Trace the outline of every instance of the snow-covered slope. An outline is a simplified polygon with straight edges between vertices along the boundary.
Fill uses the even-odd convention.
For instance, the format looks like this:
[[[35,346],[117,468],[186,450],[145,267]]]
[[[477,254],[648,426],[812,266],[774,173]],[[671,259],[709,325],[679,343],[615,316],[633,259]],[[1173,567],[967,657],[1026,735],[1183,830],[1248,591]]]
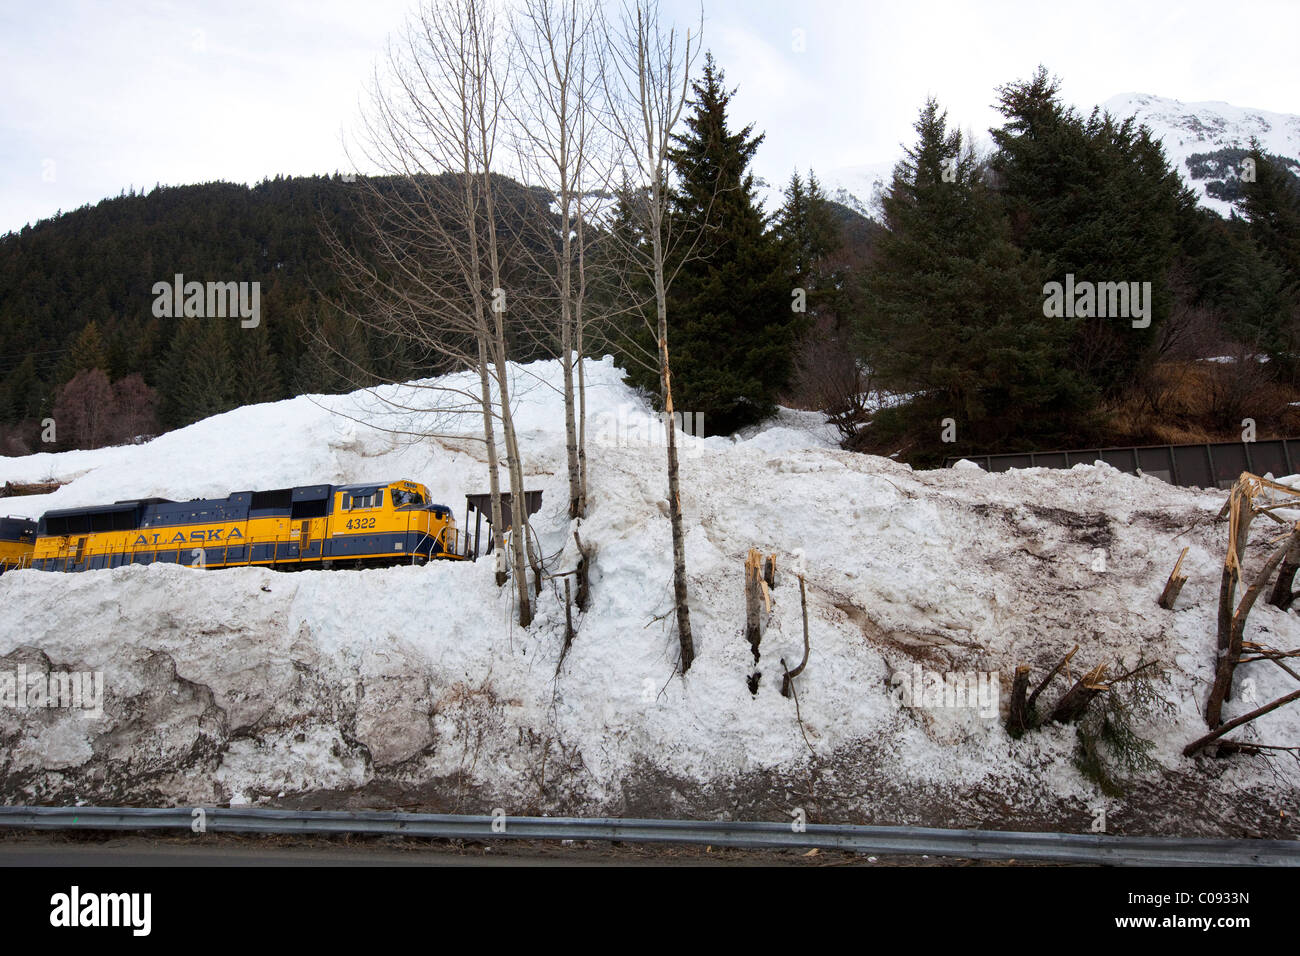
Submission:
[[[1187,159],[1195,154],[1211,153],[1224,148],[1249,148],[1252,137],[1257,138],[1266,152],[1292,160],[1296,171],[1300,170],[1300,115],[1239,107],[1223,102],[1184,103],[1175,99],[1139,93],[1125,93],[1111,98],[1102,105],[1103,109],[1119,117],[1134,115],[1160,138],[1171,162],[1197,192],[1200,203],[1227,218],[1233,205],[1206,192],[1207,179],[1193,177]]]
[[[973,467],[921,473],[887,460],[838,450],[817,417],[790,411],[740,440],[681,438],[687,557],[697,658],[685,679],[675,676],[679,651],[671,620],[671,556],[662,449],[610,360],[591,367],[590,513],[580,532],[594,551],[591,601],[564,660],[563,579],[546,582],[532,628],[513,626],[510,588],[497,589],[488,562],[350,572],[197,571],[173,566],[133,567],[71,575],[26,571],[0,576],[0,671],[103,671],[108,694],[101,720],[62,710],[0,709],[0,801],[206,804],[225,801],[347,807],[402,804],[466,812],[604,812],[785,819],[795,806],[822,820],[1087,829],[1103,804],[1112,830],[1223,832],[1225,819],[1260,832],[1293,834],[1300,770],[1247,757],[1204,766],[1179,754],[1204,728],[1199,711],[1210,676],[1223,529],[1212,522],[1224,495],[1172,487],[1098,466],[989,475]],[[179,498],[298,483],[415,478],[452,506],[488,485],[472,420],[441,418],[439,439],[414,441],[342,418],[378,412],[373,398],[361,394],[241,408],[139,446],[0,460],[0,480],[62,479],[71,482],[45,499],[5,502],[26,511],[151,494]],[[1071,681],[1087,666],[1160,660],[1162,706],[1138,715],[1158,765],[1139,774],[1127,799],[1109,801],[1074,767],[1075,729],[1056,725],[1013,741],[1001,722],[1015,665],[1028,662],[1040,678],[1076,643]],[[572,570],[577,558],[564,509],[565,475],[557,365],[540,362],[517,370],[518,421],[530,485],[545,492],[535,523],[552,573]],[[744,638],[743,562],[749,547],[776,554],[781,571],[757,662]],[[909,706],[901,687],[948,672],[993,675],[979,707]],[[796,570],[807,577],[812,652],[793,701],[780,696],[781,673],[804,653]],[[1300,648],[1295,616],[1262,606],[1252,616],[1251,634],[1284,649]],[[1229,704],[1229,716],[1290,690],[1286,674],[1253,664],[1250,695]],[[1282,708],[1251,727],[1269,743],[1294,743],[1300,734],[1300,710]],[[1155,605],[1173,559],[1185,544],[1190,578],[1175,613]],[[434,416],[410,412],[380,417],[397,433],[429,425]]]

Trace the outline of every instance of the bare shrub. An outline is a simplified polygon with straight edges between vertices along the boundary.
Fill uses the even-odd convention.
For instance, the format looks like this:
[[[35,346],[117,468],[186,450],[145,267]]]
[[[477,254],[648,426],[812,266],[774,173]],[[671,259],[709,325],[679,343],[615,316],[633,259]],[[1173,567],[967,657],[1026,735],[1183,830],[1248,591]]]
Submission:
[[[460,752],[458,763],[456,804],[458,809],[465,792],[466,786],[474,777],[485,747],[492,738],[500,736],[505,726],[504,709],[508,702],[500,699],[489,678],[485,678],[477,688],[465,682],[454,683],[435,705],[434,712],[451,723],[452,739],[459,742]]]
[[[867,401],[873,387],[871,374],[855,356],[849,345],[836,331],[832,319],[821,317],[802,342],[796,360],[794,387],[788,400],[792,406],[823,411],[845,441],[851,441],[871,418]]]
[[[81,370],[59,390],[53,409],[53,417],[57,424],[60,440],[79,448],[98,448],[108,443],[113,415],[113,392],[107,375],[100,368]]]

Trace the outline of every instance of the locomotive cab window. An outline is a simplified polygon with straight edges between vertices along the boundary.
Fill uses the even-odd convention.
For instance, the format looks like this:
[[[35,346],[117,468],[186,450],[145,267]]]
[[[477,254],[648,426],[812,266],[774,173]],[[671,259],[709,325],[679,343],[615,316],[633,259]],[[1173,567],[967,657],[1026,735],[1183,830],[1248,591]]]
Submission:
[[[348,510],[369,509],[382,507],[383,499],[383,489],[364,495],[352,495],[349,501],[345,495],[343,507]]]

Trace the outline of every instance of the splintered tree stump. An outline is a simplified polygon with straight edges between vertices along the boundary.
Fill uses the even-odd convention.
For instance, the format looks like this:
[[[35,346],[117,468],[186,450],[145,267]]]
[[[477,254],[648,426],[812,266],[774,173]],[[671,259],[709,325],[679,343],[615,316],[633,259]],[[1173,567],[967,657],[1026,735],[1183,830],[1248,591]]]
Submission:
[[[1230,643],[1233,615],[1237,586],[1240,580],[1241,568],[1240,562],[1247,545],[1249,528],[1254,516],[1254,512],[1248,486],[1244,476],[1234,485],[1225,508],[1229,518],[1228,552],[1225,561],[1221,584],[1217,634],[1217,647],[1220,653],[1226,651]]]
[[[1181,567],[1190,547],[1184,547],[1168,579],[1164,589],[1158,601],[1159,606],[1167,610],[1172,610],[1180,591],[1187,580],[1187,576],[1180,573]]]
[[[582,543],[579,533],[575,529],[574,534],[575,542],[578,548],[580,556],[577,563],[576,574],[577,579],[576,602],[578,609],[584,613],[587,609],[587,605],[589,597],[589,577],[590,551]]]
[[[745,577],[746,639],[751,646],[755,663],[760,658],[762,589],[761,566],[761,557],[757,549],[750,549],[745,562]]]
[[[1260,571],[1242,598],[1235,612],[1231,615],[1226,646],[1222,646],[1216,666],[1215,677],[1207,703],[1205,715],[1208,728],[1212,730],[1220,726],[1223,703],[1229,699],[1236,667],[1242,654],[1242,642],[1247,619],[1253,605],[1274,571],[1300,535],[1299,529],[1293,529],[1286,541],[1276,549]],[[1223,611],[1222,605],[1219,611],[1222,619]]]
[[[1052,722],[1065,723],[1073,723],[1080,719],[1093,699],[1109,687],[1100,682],[1107,669],[1107,664],[1101,664],[1080,678],[1061,699],[1054,708],[1049,718]]]
[[[1013,681],[1007,726],[1010,733],[1017,736],[1030,729],[1027,701],[1030,667],[1026,664],[1017,665]]]

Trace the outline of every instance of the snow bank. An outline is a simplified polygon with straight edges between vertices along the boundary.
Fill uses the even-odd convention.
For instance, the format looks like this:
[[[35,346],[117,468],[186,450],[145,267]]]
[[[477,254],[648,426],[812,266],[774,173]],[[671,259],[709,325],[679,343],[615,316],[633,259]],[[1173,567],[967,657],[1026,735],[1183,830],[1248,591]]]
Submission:
[[[1199,711],[1210,679],[1223,528],[1212,523],[1224,497],[1126,475],[1104,465],[987,474],[976,466],[922,473],[888,460],[841,451],[817,416],[789,411],[736,439],[680,437],[696,662],[684,680],[674,676],[679,653],[671,619],[671,556],[661,441],[637,420],[649,413],[609,359],[589,366],[591,512],[581,534],[595,549],[591,602],[563,663],[563,581],[548,582],[530,630],[512,623],[512,592],[495,587],[488,562],[350,572],[193,571],[174,567],[133,567],[68,576],[29,571],[0,576],[0,670],[103,671],[108,693],[101,720],[64,710],[0,709],[7,801],[254,802],[354,805],[411,804],[473,812],[644,812],[779,817],[795,805],[832,820],[1086,826],[1102,794],[1074,767],[1075,730],[1058,726],[1012,741],[1000,717],[1017,663],[1042,676],[1076,643],[1074,669],[1160,659],[1165,707],[1141,716],[1159,766],[1137,776],[1127,827],[1214,831],[1225,802],[1259,807],[1260,827],[1292,825],[1297,774],[1291,767],[1241,757],[1206,770],[1179,751],[1204,730]],[[402,436],[436,415],[394,410],[360,393],[241,408],[139,446],[0,460],[0,480],[68,480],[54,494],[10,503],[29,512],[148,495],[185,498],[296,484],[414,478],[461,514],[464,494],[488,487],[474,420],[441,415],[437,440]],[[569,571],[576,559],[568,529],[559,368],[553,362],[516,369],[517,422],[531,487],[545,492],[535,523],[552,570]],[[742,560],[750,546],[776,554],[781,571],[757,665],[743,636]],[[991,673],[997,697],[989,707],[906,706],[914,674]],[[794,702],[780,696],[782,658],[793,668],[803,651],[797,570],[807,580],[812,651]],[[1295,617],[1261,605],[1251,617],[1254,638],[1288,649],[1300,646]],[[1300,710],[1283,708],[1252,726],[1265,743],[1295,743]],[[1249,695],[1262,703],[1291,689],[1280,669],[1251,664]],[[1190,579],[1174,613],[1154,603],[1182,546]],[[447,400],[447,380],[383,392],[389,399]],[[390,433],[345,418],[375,417]],[[1238,698],[1228,717],[1255,706]]]

